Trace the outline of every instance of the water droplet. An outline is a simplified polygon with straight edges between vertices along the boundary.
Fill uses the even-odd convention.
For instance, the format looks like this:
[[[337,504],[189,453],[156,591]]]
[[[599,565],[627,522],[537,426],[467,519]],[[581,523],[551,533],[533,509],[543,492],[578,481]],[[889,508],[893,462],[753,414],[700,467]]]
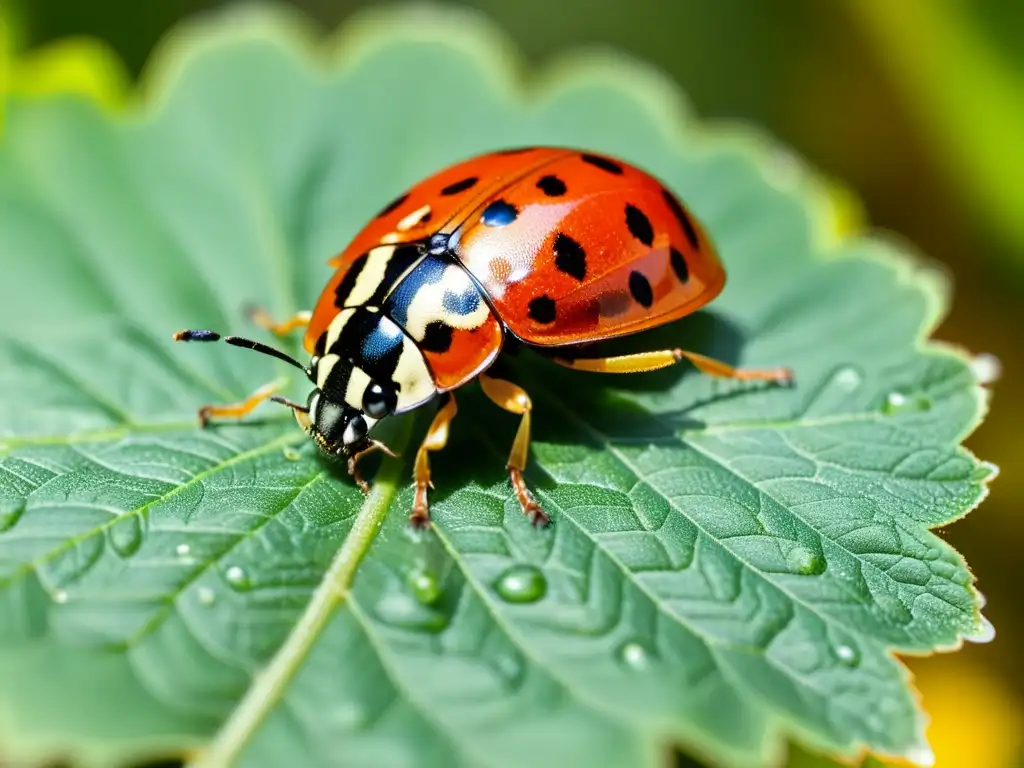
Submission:
[[[379,619],[387,623],[400,628],[430,632],[440,632],[449,624],[446,616],[438,610],[422,604],[405,594],[392,593],[384,597],[375,607],[375,613]]]
[[[108,537],[111,546],[121,557],[128,558],[134,555],[140,549],[142,542],[142,528],[138,515],[129,513],[122,516],[108,531]]]
[[[62,604],[66,603],[68,599],[68,593],[64,590],[57,590],[52,593],[52,598],[53,602],[58,604]]]
[[[184,543],[177,545],[175,551],[177,556],[181,558],[187,558],[190,554],[191,550],[189,544]]]
[[[433,574],[416,568],[407,575],[406,582],[414,598],[423,605],[432,605],[440,598],[441,590],[437,577]]]
[[[964,639],[970,642],[978,644],[983,644],[991,642],[996,637],[996,630],[994,626],[986,617],[982,616],[978,626],[975,631],[970,634],[965,635]]]
[[[294,448],[290,446],[285,446],[282,451],[285,459],[289,461],[298,461],[301,457],[298,451]]]
[[[856,667],[860,662],[861,657],[859,651],[853,646],[846,644],[840,644],[835,649],[835,654],[840,663],[844,666],[849,667]]]
[[[506,681],[513,682],[520,678],[523,670],[523,666],[521,660],[514,655],[502,655],[494,658],[494,666],[499,673]]]
[[[242,591],[251,589],[252,585],[246,572],[241,566],[233,565],[226,569],[225,573],[225,577],[228,582],[235,590]]]
[[[630,641],[623,644],[618,648],[617,653],[618,658],[627,666],[632,669],[638,671],[646,670],[650,665],[650,655],[647,649],[642,645],[634,641]]]
[[[931,408],[931,400],[922,395],[908,395],[895,391],[888,394],[882,408],[884,413],[891,415],[900,413],[926,411]]]
[[[990,353],[981,353],[974,357],[970,365],[972,371],[981,385],[987,385],[998,381],[1002,374],[1002,364],[998,357]]]
[[[213,590],[208,587],[200,587],[197,591],[197,598],[199,603],[204,606],[210,606],[214,604],[216,600],[216,596]]]
[[[0,502],[0,533],[6,532],[15,526],[25,511],[25,500],[18,500],[13,502]]]
[[[847,391],[852,391],[858,388],[863,382],[863,376],[857,368],[850,366],[844,366],[837,371],[833,377],[833,381],[835,385]]]
[[[909,762],[922,768],[930,768],[935,765],[936,760],[934,752],[927,743],[923,743],[914,746],[906,752],[905,757]]]
[[[495,583],[494,587],[500,597],[507,602],[516,603],[532,603],[538,601],[546,594],[547,584],[545,577],[539,569],[533,566],[524,564],[518,564],[510,567],[501,574]]]
[[[823,573],[826,569],[827,564],[824,557],[820,554],[816,553],[801,545],[797,545],[790,550],[787,556],[788,563],[795,572],[804,575],[817,575]]]
[[[329,715],[332,725],[344,730],[351,730],[356,729],[365,724],[367,718],[367,714],[364,709],[357,704],[349,702],[332,708]]]

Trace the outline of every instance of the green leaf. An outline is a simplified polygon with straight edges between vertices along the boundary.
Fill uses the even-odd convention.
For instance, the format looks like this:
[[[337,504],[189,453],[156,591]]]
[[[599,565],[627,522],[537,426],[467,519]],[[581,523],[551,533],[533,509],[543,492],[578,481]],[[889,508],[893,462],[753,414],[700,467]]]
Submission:
[[[923,718],[895,652],[929,653],[987,633],[968,567],[931,529],[951,522],[977,504],[992,471],[957,445],[982,416],[984,393],[964,356],[924,340],[945,307],[944,285],[892,244],[870,237],[839,241],[826,229],[827,199],[797,160],[752,134],[702,127],[687,115],[674,88],[646,69],[618,58],[567,58],[523,90],[508,43],[476,17],[408,9],[364,16],[326,43],[289,16],[255,12],[210,18],[175,35],[149,72],[150,107],[125,121],[68,98],[13,104],[0,157],[0,229],[6,270],[0,285],[0,529],[0,751],[18,760],[72,754],[81,765],[113,765],[152,754],[196,752],[204,765],[655,765],[669,742],[723,767],[778,765],[787,738],[843,756],[867,749],[924,760]],[[243,304],[257,300],[279,316],[312,304],[330,273],[325,261],[403,187],[452,161],[496,146],[565,143],[613,153],[653,170],[690,203],[718,244],[729,271],[729,287],[712,309],[639,340],[647,346],[680,344],[747,365],[792,365],[798,382],[791,390],[715,381],[682,369],[611,380],[523,359],[514,369],[537,403],[531,482],[555,523],[537,532],[521,516],[502,468],[516,423],[467,388],[449,448],[435,460],[434,533],[408,534],[409,460],[424,419],[391,425],[405,460],[384,462],[367,499],[282,414],[269,407],[250,423],[198,430],[194,411],[204,402],[233,400],[289,369],[225,346],[174,346],[169,333],[185,326],[241,331]]]

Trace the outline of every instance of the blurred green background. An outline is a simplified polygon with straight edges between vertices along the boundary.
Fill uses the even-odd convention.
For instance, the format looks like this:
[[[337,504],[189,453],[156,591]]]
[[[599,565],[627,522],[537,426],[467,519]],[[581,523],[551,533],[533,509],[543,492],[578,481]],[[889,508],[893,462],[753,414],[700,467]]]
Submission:
[[[1002,470],[981,510],[943,532],[971,563],[988,602],[986,613],[998,629],[996,641],[951,655],[909,661],[933,720],[930,736],[941,768],[1020,768],[1024,763],[1024,609],[1017,566],[1024,537],[1024,478],[1018,472],[1024,412],[1019,382],[1024,374],[1024,309],[1024,127],[1024,2],[1010,0],[652,0],[464,0],[457,5],[479,9],[506,30],[535,65],[572,49],[615,47],[655,64],[680,84],[703,119],[739,121],[762,127],[840,185],[836,190],[846,205],[849,225],[880,228],[908,241],[951,273],[955,287],[953,309],[936,335],[976,353],[993,353],[1003,365],[989,418],[966,443],[970,449]],[[226,3],[211,0],[166,0],[132,4],[118,0],[24,0],[8,6],[8,40],[15,62],[6,73],[11,88],[28,91],[62,79],[113,104],[119,100],[125,78],[115,59],[123,61],[128,77],[136,77],[161,34],[182,18]],[[81,80],[58,60],[69,36],[104,40],[116,57],[94,47],[78,48],[108,71],[100,81]],[[374,0],[294,0],[290,3],[329,28],[336,25]]]

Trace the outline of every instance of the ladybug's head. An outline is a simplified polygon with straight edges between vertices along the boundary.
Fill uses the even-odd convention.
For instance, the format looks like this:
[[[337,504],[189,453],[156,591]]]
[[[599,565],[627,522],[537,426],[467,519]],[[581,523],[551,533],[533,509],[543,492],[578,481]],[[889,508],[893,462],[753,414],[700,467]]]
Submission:
[[[307,368],[287,354],[256,341],[232,336],[221,337],[216,331],[190,330],[176,333],[173,338],[178,341],[215,341],[221,339],[230,344],[249,349],[284,360],[303,371],[315,385],[305,406],[274,394],[270,399],[291,408],[298,422],[325,453],[347,458],[349,471],[365,490],[365,485],[356,471],[355,462],[361,455],[377,450],[393,455],[384,444],[370,438],[369,433],[376,423],[396,410],[398,404],[397,385],[391,382],[379,383],[360,367],[335,355],[326,358],[314,357]]]
[[[349,392],[354,388],[350,385],[340,398],[334,391],[316,388],[309,395],[305,412],[295,411],[299,420],[320,447],[329,454],[353,456],[371,448],[375,443],[368,438],[369,432],[378,421],[394,412],[397,404],[397,395],[393,389],[367,379],[360,392]],[[355,403],[348,401],[350,393]]]

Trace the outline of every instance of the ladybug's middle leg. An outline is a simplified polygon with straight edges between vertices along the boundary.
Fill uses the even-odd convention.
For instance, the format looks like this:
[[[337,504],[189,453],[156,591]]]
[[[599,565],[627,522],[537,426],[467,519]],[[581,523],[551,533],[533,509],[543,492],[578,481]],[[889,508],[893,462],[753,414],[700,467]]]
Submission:
[[[278,336],[284,336],[297,329],[307,327],[313,314],[307,310],[299,311],[284,321],[278,322],[264,309],[260,307],[250,307],[247,311],[248,317],[252,322]]]
[[[575,358],[571,359],[552,357],[552,361],[562,366],[574,369],[606,373],[636,373],[650,371],[668,367],[685,359],[692,363],[696,368],[707,375],[744,380],[752,380],[788,382],[792,379],[792,372],[785,368],[759,369],[739,369],[709,357],[679,349],[669,349],[610,357],[596,358]]]
[[[448,392],[448,400],[436,414],[426,435],[417,452],[414,467],[414,475],[415,487],[413,507],[408,522],[414,527],[425,528],[430,522],[428,499],[428,492],[431,486],[428,452],[442,450],[447,442],[450,424],[457,412],[457,408],[454,396]]]
[[[546,526],[551,520],[540,506],[527,486],[523,476],[529,449],[532,403],[530,398],[524,390],[513,383],[481,374],[479,380],[484,393],[497,405],[507,411],[521,415],[521,421],[507,463],[513,490],[524,514],[538,527]]]

